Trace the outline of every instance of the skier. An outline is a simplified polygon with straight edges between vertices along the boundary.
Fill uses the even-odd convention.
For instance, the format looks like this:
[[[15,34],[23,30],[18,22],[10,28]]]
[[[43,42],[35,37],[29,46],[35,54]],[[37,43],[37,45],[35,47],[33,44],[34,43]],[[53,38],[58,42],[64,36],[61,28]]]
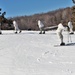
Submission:
[[[41,33],[45,34],[45,28],[44,30],[45,27],[43,23],[39,20],[38,19],[38,24],[40,31],[39,35],[40,34],[43,34]]]
[[[74,34],[73,30],[73,26],[71,21],[69,21],[68,24],[68,26],[70,30],[70,34]]]
[[[60,42],[60,45],[65,45],[65,43],[63,41],[63,36],[62,31],[66,29],[65,28],[62,24],[63,23],[59,23],[58,26],[57,30],[56,31],[57,35],[60,40],[61,44]]]
[[[14,20],[13,23],[15,30],[15,34],[19,33],[18,32],[18,30],[20,34],[21,32],[21,31],[18,26],[17,22]]]

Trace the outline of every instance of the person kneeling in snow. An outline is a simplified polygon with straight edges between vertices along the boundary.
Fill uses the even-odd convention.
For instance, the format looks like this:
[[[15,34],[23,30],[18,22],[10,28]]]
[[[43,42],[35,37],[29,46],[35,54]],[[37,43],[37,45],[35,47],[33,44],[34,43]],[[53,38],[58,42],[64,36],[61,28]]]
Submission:
[[[63,23],[59,23],[58,26],[57,30],[56,31],[57,35],[61,42],[60,45],[65,45],[64,41],[63,43],[63,38],[62,31],[66,29],[65,28],[62,24]]]
[[[40,31],[39,35],[40,34],[43,34],[41,33],[45,34],[44,24],[39,20],[38,19],[38,24]]]
[[[15,30],[15,34],[19,33],[18,32],[18,30],[20,34],[21,32],[21,31],[18,26],[17,22],[14,20],[13,23]]]

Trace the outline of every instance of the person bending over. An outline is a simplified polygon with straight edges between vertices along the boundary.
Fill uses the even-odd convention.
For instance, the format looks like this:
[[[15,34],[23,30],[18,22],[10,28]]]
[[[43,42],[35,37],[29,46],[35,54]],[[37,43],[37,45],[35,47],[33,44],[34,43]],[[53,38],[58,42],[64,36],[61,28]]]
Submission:
[[[39,20],[38,19],[38,24],[40,31],[39,35],[40,34],[45,34],[45,28],[44,30],[45,27],[43,23]]]
[[[62,33],[64,29],[65,31],[65,27],[61,24],[63,23],[59,23],[58,26],[58,27],[56,31],[57,35],[60,40],[60,45],[65,45],[65,43],[63,41],[63,34]]]

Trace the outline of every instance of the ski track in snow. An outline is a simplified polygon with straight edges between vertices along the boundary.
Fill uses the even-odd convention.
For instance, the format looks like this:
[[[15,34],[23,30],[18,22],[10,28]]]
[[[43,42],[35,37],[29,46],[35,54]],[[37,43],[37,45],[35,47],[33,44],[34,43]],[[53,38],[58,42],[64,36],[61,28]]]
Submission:
[[[47,31],[46,34],[39,34],[38,35],[39,31],[22,31],[22,33],[18,34],[14,34],[14,31],[2,31],[3,35],[0,35],[0,75],[61,75],[59,74],[64,75],[75,75],[75,45],[73,44],[72,46],[68,46],[54,47],[55,44],[59,44],[59,39],[58,39],[56,34],[55,31]],[[69,43],[67,41],[67,32],[64,32],[63,35],[64,35],[64,39],[65,43]],[[75,35],[71,35],[72,43],[75,43]]]

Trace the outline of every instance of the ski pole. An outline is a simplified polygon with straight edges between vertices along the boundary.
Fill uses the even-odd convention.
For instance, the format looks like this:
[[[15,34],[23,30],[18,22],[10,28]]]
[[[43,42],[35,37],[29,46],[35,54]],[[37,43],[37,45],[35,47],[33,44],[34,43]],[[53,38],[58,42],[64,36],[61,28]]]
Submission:
[[[69,35],[70,39],[70,42],[72,42],[71,35]]]
[[[72,39],[70,34],[68,32],[68,43],[73,41],[72,40]]]
[[[67,30],[68,37],[67,35],[68,41],[69,44],[69,32]]]

